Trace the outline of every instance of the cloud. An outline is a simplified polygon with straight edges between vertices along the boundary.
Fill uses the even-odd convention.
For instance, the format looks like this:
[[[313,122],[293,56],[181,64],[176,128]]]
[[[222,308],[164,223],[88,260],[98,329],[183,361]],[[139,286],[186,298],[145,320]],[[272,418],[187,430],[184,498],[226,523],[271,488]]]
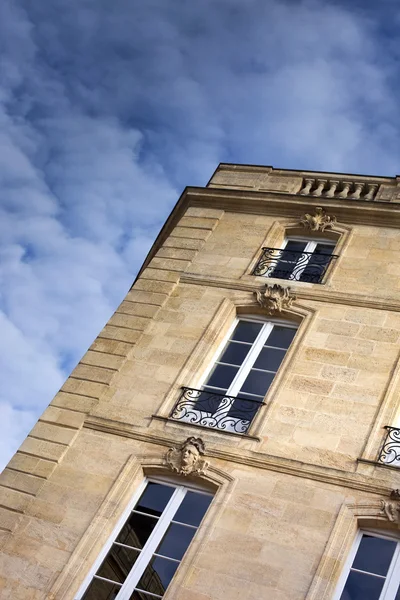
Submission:
[[[0,278],[1,372],[0,417],[4,425],[0,461],[5,463],[123,297],[159,229],[185,185],[204,185],[219,161],[271,164],[285,167],[395,174],[399,162],[396,45],[377,16],[380,8],[371,3],[276,0],[205,0],[201,3],[127,0],[59,0],[36,2],[5,0],[0,6],[1,73],[0,94]],[[398,22],[395,3],[387,2],[387,8]]]

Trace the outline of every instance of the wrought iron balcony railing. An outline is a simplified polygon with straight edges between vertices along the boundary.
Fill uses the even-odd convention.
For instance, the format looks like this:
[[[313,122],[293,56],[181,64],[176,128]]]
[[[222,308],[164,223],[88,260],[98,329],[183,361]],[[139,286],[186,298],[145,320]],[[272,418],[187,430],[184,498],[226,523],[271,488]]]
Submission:
[[[207,390],[202,390],[193,388],[183,387],[181,395],[170,416],[172,419],[185,422],[192,424],[238,434],[245,434],[263,402],[237,397],[233,397]]]
[[[386,426],[387,434],[385,438],[377,460],[377,462],[384,464],[393,466],[400,467],[400,428]]]
[[[337,259],[337,255],[312,252],[304,252],[264,247],[262,255],[253,271],[252,275],[271,277],[288,280],[301,281],[312,283],[320,283],[331,261]]]

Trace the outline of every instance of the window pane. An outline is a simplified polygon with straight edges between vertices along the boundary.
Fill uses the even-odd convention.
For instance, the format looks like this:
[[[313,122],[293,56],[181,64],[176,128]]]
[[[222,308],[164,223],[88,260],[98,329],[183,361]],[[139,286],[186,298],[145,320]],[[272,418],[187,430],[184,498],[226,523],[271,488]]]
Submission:
[[[371,573],[382,575],[386,575],[396,547],[396,542],[391,540],[384,539],[367,535],[363,535],[361,542],[352,566],[353,568]]]
[[[173,519],[175,521],[177,521],[191,525],[198,526],[202,519],[212,500],[212,496],[207,495],[189,491],[187,492],[183,501],[179,507]]]
[[[244,344],[240,343],[230,342],[222,355],[218,360],[219,362],[223,362],[232,364],[240,366],[243,362],[248,353],[251,348],[251,345]]]
[[[141,549],[147,541],[152,531],[158,522],[158,519],[132,512],[123,528],[118,536],[116,541],[137,548]]]
[[[394,600],[400,600],[400,586],[399,588],[396,595]]]
[[[367,575],[352,571],[350,573],[343,591],[340,600],[379,600],[380,594],[382,590],[385,580],[371,575]]]
[[[113,545],[106,558],[97,572],[96,575],[109,579],[113,581],[123,583],[125,580],[132,567],[136,561],[140,553],[137,551],[122,547],[117,545]]]
[[[238,367],[234,367],[223,365],[217,364],[207,382],[207,386],[212,386],[220,388],[226,391],[231,384],[238,371]]]
[[[231,339],[253,343],[260,331],[264,323],[253,322],[241,320],[237,325]]]
[[[304,251],[307,244],[307,242],[305,241],[288,240],[286,245],[284,249],[286,251],[298,252],[302,252]]]
[[[275,371],[277,371],[286,353],[286,350],[281,350],[265,347],[261,351],[258,357],[253,366],[256,368],[265,369]]]
[[[330,244],[318,243],[313,253],[314,254],[319,254],[332,255],[335,246]]]
[[[174,487],[162,485],[157,483],[149,482],[146,487],[141,497],[135,507],[136,510],[150,514],[160,516],[170,499],[175,490]]]
[[[196,529],[182,525],[172,523],[168,529],[156,551],[157,554],[161,554],[165,556],[179,560],[181,560],[185,552],[196,532]]]
[[[230,417],[242,420],[243,421],[252,421],[252,420],[259,408],[262,398],[259,399],[255,398],[245,399],[239,398],[234,401],[232,407],[228,413]]]
[[[100,580],[96,579],[93,579],[82,598],[82,600],[114,600],[120,590],[120,586],[115,584]]]
[[[150,562],[140,580],[137,587],[146,591],[161,595],[163,594],[169,584],[180,563],[162,558],[153,556]]]
[[[240,396],[241,391],[262,396],[263,398],[266,393],[274,377],[274,373],[270,373],[259,371],[252,370],[247,377],[239,393]]]
[[[274,325],[273,329],[266,342],[266,346],[274,346],[287,349],[288,348],[296,333],[296,329],[278,325]]]

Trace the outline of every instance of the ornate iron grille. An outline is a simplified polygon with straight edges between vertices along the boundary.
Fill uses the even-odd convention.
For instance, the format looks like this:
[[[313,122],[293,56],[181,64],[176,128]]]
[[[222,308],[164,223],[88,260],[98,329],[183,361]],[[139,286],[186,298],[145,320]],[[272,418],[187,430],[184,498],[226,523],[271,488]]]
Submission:
[[[246,433],[251,423],[259,409],[264,403],[259,401],[224,395],[207,390],[202,390],[193,388],[183,387],[181,395],[170,416],[173,419],[183,421],[191,424],[218,429],[224,431],[240,434]]]
[[[400,467],[400,428],[386,426],[387,434],[384,441],[378,457],[378,462],[385,464],[392,464],[399,460],[398,466]]]
[[[320,283],[329,264],[338,257],[337,255],[325,254],[313,252],[304,252],[264,247],[262,255],[252,274],[278,278],[281,279],[310,282],[311,283]]]

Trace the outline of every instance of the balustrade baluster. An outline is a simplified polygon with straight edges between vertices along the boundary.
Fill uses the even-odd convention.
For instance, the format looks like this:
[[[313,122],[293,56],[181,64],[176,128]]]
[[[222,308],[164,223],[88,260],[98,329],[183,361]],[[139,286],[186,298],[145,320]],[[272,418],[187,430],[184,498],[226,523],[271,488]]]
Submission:
[[[341,191],[338,195],[339,198],[347,198],[350,189],[351,183],[352,182],[343,182],[343,187]]]
[[[327,182],[327,180],[323,180],[319,179],[318,181],[317,179],[317,187],[311,195],[314,196],[318,197],[322,195],[323,190]]]
[[[312,187],[315,181],[315,179],[311,179],[307,178],[303,181],[305,181],[305,184],[303,188],[300,192],[301,195],[309,195]]]
[[[329,188],[325,194],[325,197],[331,197],[335,196],[336,190],[339,184],[339,181],[335,181],[331,180],[329,183]]]

